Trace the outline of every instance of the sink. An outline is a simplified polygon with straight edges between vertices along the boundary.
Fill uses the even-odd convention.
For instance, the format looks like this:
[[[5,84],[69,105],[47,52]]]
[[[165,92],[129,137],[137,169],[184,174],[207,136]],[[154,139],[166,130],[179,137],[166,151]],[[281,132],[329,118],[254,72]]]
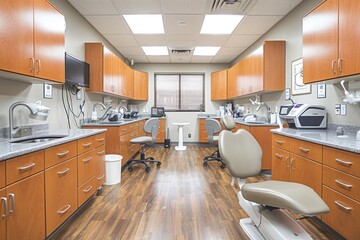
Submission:
[[[267,124],[267,122],[261,121],[248,121],[244,123],[253,124]]]
[[[69,136],[67,135],[57,135],[53,136],[38,136],[29,138],[15,139],[10,140],[10,143],[35,143],[46,142],[54,140],[65,137]]]

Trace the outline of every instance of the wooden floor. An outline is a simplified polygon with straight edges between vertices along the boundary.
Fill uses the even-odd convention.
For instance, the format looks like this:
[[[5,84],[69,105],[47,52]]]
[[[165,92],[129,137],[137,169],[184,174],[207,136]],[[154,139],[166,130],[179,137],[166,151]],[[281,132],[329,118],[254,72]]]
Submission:
[[[220,169],[220,164],[213,162],[209,163],[207,167],[202,166],[203,158],[213,152],[214,148],[193,145],[188,147],[186,151],[175,151],[173,146],[168,149],[159,146],[150,148],[145,152],[149,156],[153,156],[162,162],[160,169],[153,165],[153,170],[149,173],[145,173],[143,166],[134,167],[132,173],[125,169],[122,173],[122,180],[120,184],[109,186],[104,186],[99,196],[93,197],[85,207],[55,235],[50,239],[154,239],[158,240],[187,239],[195,240],[200,239],[248,239],[239,225],[239,219],[247,216],[240,207],[237,198],[238,186],[234,187],[230,185],[231,178],[227,170]],[[309,230],[314,239],[336,239],[308,220],[301,221]],[[263,177],[258,176],[247,180],[251,182],[262,181]]]

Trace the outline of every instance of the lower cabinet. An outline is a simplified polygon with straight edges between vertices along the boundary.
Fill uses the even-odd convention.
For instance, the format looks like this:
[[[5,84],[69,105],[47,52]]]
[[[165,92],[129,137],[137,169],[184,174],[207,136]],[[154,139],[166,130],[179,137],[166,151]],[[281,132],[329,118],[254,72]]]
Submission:
[[[46,232],[48,236],[77,209],[77,159],[76,157],[50,168],[45,171],[46,193]]]
[[[101,187],[104,184],[105,180],[105,146],[103,145],[95,148],[95,186],[97,189]]]
[[[166,118],[160,118],[159,121],[159,127],[158,132],[156,138],[156,143],[164,143],[164,140],[166,136]]]

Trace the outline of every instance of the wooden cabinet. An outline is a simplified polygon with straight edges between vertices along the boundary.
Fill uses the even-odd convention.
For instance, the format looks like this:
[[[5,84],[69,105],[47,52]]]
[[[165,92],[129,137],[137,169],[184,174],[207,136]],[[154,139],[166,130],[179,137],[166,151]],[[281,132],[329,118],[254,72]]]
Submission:
[[[63,15],[46,0],[40,0],[26,1],[17,0],[13,1],[8,1],[4,2],[0,10],[0,14],[2,17],[2,22],[12,24],[2,24],[0,31],[0,42],[1,40],[0,51],[2,56],[0,60],[0,69],[6,71],[62,83],[65,81],[65,20]]]
[[[124,80],[124,86],[125,94],[124,96],[128,98],[133,98],[134,96],[134,71],[131,67],[126,64],[124,64],[124,77],[123,82]]]
[[[211,75],[211,100],[223,100],[227,99],[227,92],[228,86],[227,88],[228,80],[228,70],[220,70],[222,71],[213,72]]]
[[[238,63],[229,68],[227,74],[228,72],[227,93],[227,98],[233,98],[237,96],[237,84],[236,80],[237,72],[237,67]],[[214,89],[215,92],[217,90],[215,89]],[[213,89],[211,90],[213,91]]]
[[[47,168],[57,164],[74,157],[77,156],[77,141],[72,141],[74,142],[70,142],[59,145],[49,148],[45,149],[45,168]]]
[[[166,136],[166,118],[160,118],[159,121],[159,126],[158,133],[156,137],[156,143],[164,143],[164,140]]]
[[[95,152],[95,173],[96,187],[97,189],[101,187],[104,184],[105,180],[105,145],[101,145],[101,146],[96,147]]]
[[[136,100],[148,100],[148,73],[135,70],[134,71],[134,94],[133,98]]]
[[[5,177],[5,161],[1,161],[0,164],[0,189],[4,187],[6,182]]]
[[[5,207],[7,203],[7,197],[6,193],[5,188],[0,188],[0,212],[1,216],[3,216],[7,214],[6,210],[5,212],[6,207]],[[1,217],[0,220],[0,239],[6,239],[6,217]]]
[[[352,75],[360,73],[360,49],[355,47],[360,39],[360,31],[354,31],[354,29],[359,29],[360,25],[360,3],[356,0],[326,0],[304,17],[303,22],[303,79],[304,83],[309,83],[346,76]]]

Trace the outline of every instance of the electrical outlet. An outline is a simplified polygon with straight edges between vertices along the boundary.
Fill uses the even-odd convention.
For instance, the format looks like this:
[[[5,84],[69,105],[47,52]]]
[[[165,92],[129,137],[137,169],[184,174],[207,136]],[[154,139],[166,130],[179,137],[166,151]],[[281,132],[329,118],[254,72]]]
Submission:
[[[341,109],[340,112],[342,116],[343,114],[343,116],[347,114],[347,111],[346,104],[341,104]]]
[[[336,104],[335,107],[335,113],[336,115],[340,115],[341,111],[341,105],[340,104]]]
[[[191,138],[191,133],[188,133],[188,138]]]

